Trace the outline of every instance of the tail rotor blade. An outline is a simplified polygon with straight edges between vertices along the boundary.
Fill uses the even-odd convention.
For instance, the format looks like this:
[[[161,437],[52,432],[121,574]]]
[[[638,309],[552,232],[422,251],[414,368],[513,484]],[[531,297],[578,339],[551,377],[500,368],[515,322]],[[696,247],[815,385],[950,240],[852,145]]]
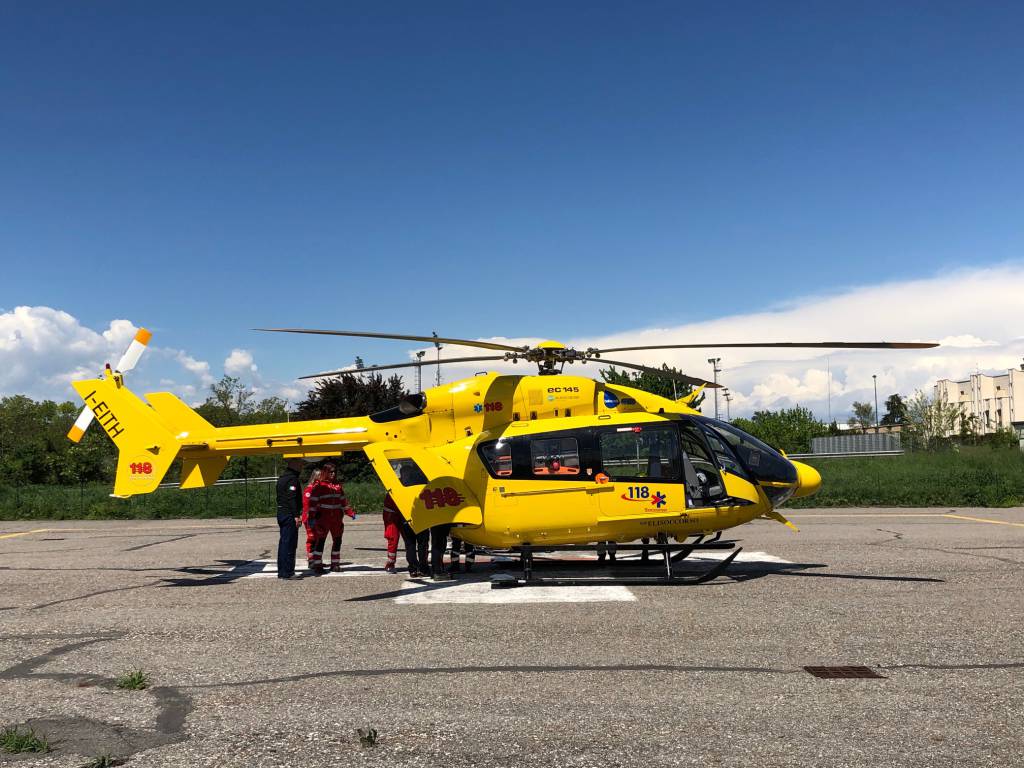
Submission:
[[[139,328],[130,344],[120,359],[115,370],[122,373],[132,370],[138,362],[146,348],[152,336],[151,332],[144,328]],[[67,434],[68,439],[75,443],[80,442],[85,432],[94,419],[94,415],[90,407],[86,405]]]
[[[86,430],[93,420],[94,416],[92,411],[87,405],[81,412],[73,425],[67,435],[68,439],[75,443],[79,443]]]
[[[149,342],[152,336],[151,332],[144,328],[140,328],[135,335],[131,343],[119,361],[115,369],[122,373],[132,370],[135,366],[146,349]]]

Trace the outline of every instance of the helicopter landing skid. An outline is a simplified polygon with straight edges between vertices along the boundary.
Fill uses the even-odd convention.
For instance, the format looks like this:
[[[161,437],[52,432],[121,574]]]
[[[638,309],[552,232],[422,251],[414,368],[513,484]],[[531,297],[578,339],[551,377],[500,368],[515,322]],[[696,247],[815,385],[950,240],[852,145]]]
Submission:
[[[665,570],[664,577],[642,576],[626,576],[610,578],[594,577],[539,577],[534,574],[534,556],[536,552],[594,552],[596,547],[584,545],[534,546],[529,544],[511,548],[510,554],[519,554],[522,570],[521,579],[506,573],[491,576],[491,588],[497,589],[521,586],[575,586],[601,584],[644,585],[672,584],[677,585],[693,585],[709,582],[720,576],[742,550],[734,541],[721,541],[721,531],[713,538],[704,542],[704,536],[699,536],[695,541],[672,544],[661,542],[654,544],[616,546],[615,552],[662,552]],[[696,550],[733,550],[728,556],[703,573],[692,576],[678,576],[673,573],[673,563],[681,562]]]

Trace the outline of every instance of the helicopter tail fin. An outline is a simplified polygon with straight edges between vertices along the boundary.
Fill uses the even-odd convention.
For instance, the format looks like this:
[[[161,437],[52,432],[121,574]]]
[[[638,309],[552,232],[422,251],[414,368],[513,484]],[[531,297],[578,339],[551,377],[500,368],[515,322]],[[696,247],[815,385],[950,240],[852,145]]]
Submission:
[[[367,445],[364,450],[386,489],[414,530],[418,532],[437,525],[446,524],[476,526],[482,524],[483,519],[479,502],[462,477],[454,474],[453,467],[428,448],[392,442]]]
[[[145,398],[162,419],[174,430],[178,438],[198,442],[212,438],[216,428],[199,414],[171,393],[166,392],[146,393]],[[183,457],[182,462],[180,488],[185,489],[206,487],[214,484],[219,479],[229,460],[230,456],[222,454],[200,458]]]
[[[155,490],[160,483],[179,451],[181,442],[164,419],[155,410],[125,387],[119,374],[108,372],[101,378],[73,382],[73,386],[118,449],[119,455],[113,496],[126,497]]]

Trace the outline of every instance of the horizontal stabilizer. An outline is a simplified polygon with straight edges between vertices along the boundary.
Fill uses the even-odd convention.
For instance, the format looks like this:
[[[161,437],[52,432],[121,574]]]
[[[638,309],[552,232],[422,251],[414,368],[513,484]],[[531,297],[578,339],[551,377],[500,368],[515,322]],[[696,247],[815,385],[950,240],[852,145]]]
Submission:
[[[216,483],[228,463],[229,457],[223,454],[211,457],[198,459],[192,458],[182,458],[180,489],[185,489],[207,487]]]
[[[166,392],[146,393],[145,398],[165,423],[173,430],[178,433],[177,437],[182,440],[189,438],[193,440],[199,437],[211,435],[216,428],[172,393]]]

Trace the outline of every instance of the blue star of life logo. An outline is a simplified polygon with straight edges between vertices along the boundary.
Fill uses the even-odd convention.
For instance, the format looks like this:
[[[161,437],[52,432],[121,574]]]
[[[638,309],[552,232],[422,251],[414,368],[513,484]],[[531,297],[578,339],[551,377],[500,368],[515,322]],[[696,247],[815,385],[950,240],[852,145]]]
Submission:
[[[474,412],[479,413],[483,411],[483,405],[479,403],[475,404],[474,404],[473,408]]]

